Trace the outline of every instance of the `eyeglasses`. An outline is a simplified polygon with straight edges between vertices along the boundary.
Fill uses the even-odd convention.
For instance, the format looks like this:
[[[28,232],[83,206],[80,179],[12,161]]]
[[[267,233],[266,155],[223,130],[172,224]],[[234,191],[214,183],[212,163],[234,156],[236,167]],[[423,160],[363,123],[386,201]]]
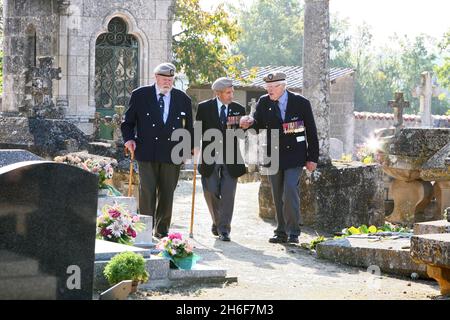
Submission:
[[[265,88],[266,90],[278,88],[278,87],[282,86],[282,84],[279,84],[275,85],[265,85]]]

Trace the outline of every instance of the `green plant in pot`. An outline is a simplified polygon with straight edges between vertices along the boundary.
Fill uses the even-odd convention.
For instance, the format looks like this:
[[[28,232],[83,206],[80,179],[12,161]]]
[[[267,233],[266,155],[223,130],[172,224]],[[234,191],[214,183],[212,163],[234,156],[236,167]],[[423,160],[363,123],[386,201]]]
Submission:
[[[136,292],[138,284],[147,282],[149,278],[149,275],[146,269],[146,263],[144,257],[140,254],[132,252],[124,252],[114,256],[107,264],[104,270],[104,274],[110,285],[114,285],[122,281],[129,280],[133,281],[132,293]]]

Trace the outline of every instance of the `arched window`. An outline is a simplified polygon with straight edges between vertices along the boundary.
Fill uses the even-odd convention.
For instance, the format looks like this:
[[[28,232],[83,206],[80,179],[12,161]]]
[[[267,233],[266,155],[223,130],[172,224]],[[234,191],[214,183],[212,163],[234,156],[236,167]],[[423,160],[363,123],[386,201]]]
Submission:
[[[138,67],[139,47],[137,39],[132,35],[128,34],[127,26],[124,20],[118,17],[114,17],[110,22],[108,26],[108,32],[100,35],[96,40],[95,61],[95,99],[97,111],[104,116],[109,116],[113,115],[115,105],[121,105],[126,106],[132,91],[138,86]]]

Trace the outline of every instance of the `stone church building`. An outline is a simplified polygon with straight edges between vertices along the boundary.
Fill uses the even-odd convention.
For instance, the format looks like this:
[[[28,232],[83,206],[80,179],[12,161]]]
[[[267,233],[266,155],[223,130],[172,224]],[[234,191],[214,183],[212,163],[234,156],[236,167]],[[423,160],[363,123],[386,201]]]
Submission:
[[[61,112],[61,117],[75,124],[87,134],[92,134],[94,114],[99,111],[102,115],[113,115],[115,105],[126,105],[131,92],[136,87],[150,83],[152,79],[152,71],[157,64],[171,59],[171,49],[172,19],[175,0],[110,0],[106,1],[82,0],[4,0],[4,89],[0,111],[6,115],[29,114],[31,106],[44,102],[51,103]],[[36,101],[35,90],[40,90],[41,96],[40,101]],[[48,79],[47,84],[32,79]]]

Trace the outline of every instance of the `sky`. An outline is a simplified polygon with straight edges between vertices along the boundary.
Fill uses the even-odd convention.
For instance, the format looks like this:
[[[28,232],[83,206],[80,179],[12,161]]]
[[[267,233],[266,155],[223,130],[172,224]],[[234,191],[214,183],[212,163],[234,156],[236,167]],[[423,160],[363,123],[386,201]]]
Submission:
[[[413,37],[422,33],[441,39],[446,31],[450,30],[450,0],[342,0],[330,0],[330,10],[331,14],[336,13],[342,18],[348,18],[353,28],[365,21],[372,27],[372,32],[374,36],[374,42],[380,44],[384,43],[395,33],[402,35],[406,34]],[[205,10],[224,0],[200,0]],[[237,4],[240,0],[226,0],[227,3],[232,3]],[[246,0],[245,3],[249,3],[253,0]]]

